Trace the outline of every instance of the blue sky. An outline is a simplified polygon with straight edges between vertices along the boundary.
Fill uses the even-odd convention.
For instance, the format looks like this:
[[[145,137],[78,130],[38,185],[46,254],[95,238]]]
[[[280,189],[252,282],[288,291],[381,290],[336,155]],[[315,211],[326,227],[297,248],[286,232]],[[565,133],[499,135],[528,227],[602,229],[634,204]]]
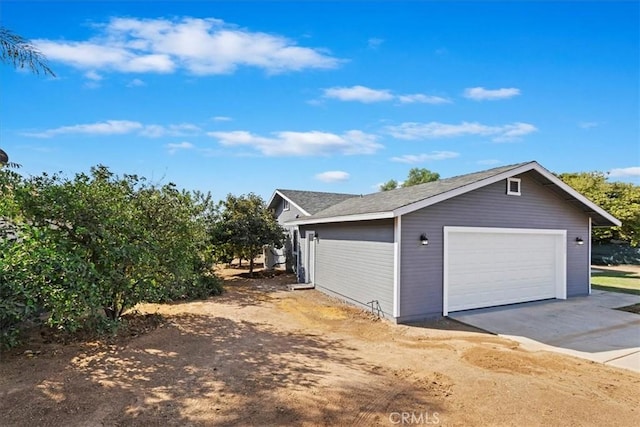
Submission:
[[[101,162],[117,173],[137,173],[158,182],[174,182],[182,188],[211,191],[217,200],[229,194],[254,192],[268,199],[275,188],[368,193],[390,178],[402,180],[411,167],[425,167],[446,177],[534,159],[553,172],[610,171],[611,179],[640,183],[640,45],[640,11],[638,2],[329,2],[107,1],[37,2],[2,0],[0,24],[32,40],[48,58],[57,78],[40,77],[5,65],[0,66],[0,145],[27,174],[61,171],[71,176]]]

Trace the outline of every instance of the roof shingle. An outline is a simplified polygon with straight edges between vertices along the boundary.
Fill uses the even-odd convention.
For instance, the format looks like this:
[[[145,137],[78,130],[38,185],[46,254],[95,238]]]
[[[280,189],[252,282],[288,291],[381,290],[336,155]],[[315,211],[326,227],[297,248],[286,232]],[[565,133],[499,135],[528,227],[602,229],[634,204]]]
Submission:
[[[339,203],[351,198],[357,197],[359,195],[340,193],[317,192],[309,191],[290,190],[282,189],[276,190],[310,214],[313,215],[333,205],[339,204]]]
[[[524,165],[531,162],[525,162],[491,169],[479,172],[449,178],[399,189],[374,193],[367,195],[348,198],[340,203],[331,205],[315,214],[310,218],[325,218],[383,212],[390,212],[394,210],[468,185]]]

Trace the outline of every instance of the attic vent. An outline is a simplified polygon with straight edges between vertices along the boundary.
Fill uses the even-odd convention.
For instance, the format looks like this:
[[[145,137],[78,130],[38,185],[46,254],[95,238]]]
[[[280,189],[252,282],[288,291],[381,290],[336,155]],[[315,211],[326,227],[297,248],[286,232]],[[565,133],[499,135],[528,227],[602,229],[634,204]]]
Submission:
[[[283,211],[287,211],[290,210],[290,205],[288,200],[283,200]]]
[[[508,178],[507,181],[507,195],[513,195],[520,196],[521,194],[521,179],[517,178]]]

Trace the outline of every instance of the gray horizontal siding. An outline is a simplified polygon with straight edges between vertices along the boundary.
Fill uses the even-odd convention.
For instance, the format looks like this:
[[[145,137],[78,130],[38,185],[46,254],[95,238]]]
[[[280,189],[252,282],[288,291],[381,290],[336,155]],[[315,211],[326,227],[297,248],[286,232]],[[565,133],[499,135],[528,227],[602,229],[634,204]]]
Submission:
[[[406,215],[402,217],[400,312],[400,322],[442,314],[443,292],[443,226],[450,226],[557,229],[567,230],[567,296],[586,295],[589,289],[589,264],[588,245],[577,246],[574,239],[579,236],[586,240],[590,238],[588,219],[583,213],[537,182],[528,173],[520,176],[522,196],[506,195],[506,181],[502,181]],[[429,246],[420,246],[419,237],[421,233],[426,233],[429,239]]]
[[[377,301],[385,317],[393,317],[393,222],[389,220],[346,224],[307,226],[305,230],[313,230],[319,236],[316,243],[315,286],[320,290],[340,297],[350,302],[365,307],[370,301]]]

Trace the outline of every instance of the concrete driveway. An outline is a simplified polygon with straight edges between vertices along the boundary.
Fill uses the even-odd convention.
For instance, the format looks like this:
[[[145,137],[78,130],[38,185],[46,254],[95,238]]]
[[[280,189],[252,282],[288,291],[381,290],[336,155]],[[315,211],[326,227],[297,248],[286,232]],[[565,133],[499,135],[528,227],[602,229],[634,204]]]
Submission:
[[[618,367],[640,372],[640,315],[621,311],[614,308],[640,303],[640,296],[627,294],[594,290],[591,296],[571,298],[564,300],[553,300],[450,313],[449,317],[462,322],[519,342],[527,349],[555,351]]]

